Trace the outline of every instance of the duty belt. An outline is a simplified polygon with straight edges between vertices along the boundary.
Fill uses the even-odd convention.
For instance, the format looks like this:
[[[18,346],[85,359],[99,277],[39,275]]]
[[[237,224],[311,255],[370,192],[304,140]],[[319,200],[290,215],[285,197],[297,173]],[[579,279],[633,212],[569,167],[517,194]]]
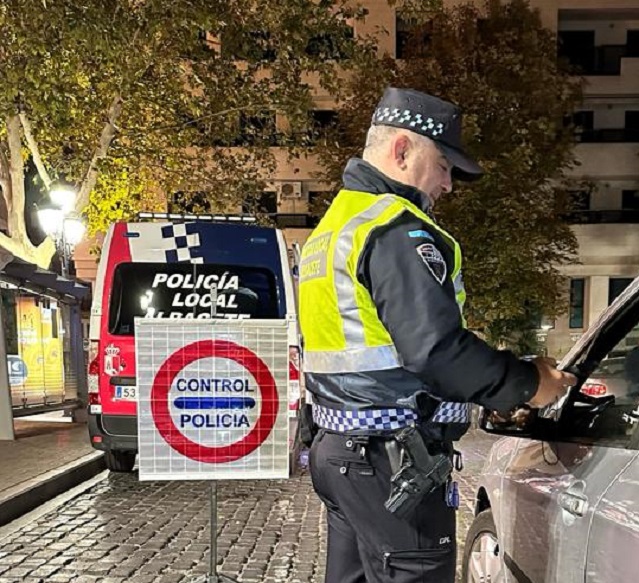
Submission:
[[[414,424],[419,420],[419,415],[413,410],[406,408],[396,408],[353,410],[342,410],[325,407],[317,404],[313,404],[312,410],[314,423],[324,429],[341,433],[358,430],[395,431]]]

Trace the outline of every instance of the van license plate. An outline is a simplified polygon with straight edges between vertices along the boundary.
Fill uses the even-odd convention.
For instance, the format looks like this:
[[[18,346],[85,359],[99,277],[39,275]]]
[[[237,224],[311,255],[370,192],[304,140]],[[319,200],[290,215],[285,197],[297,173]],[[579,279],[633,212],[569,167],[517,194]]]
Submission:
[[[133,401],[137,400],[137,386],[126,386],[116,385],[115,390],[115,400],[122,400]]]

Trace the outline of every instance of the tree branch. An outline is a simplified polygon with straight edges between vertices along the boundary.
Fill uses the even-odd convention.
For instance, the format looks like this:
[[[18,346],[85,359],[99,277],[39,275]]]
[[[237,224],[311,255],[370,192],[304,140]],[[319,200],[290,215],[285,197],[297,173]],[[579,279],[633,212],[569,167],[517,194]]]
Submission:
[[[36,247],[30,244],[26,245],[17,240],[0,232],[0,250],[5,250],[12,255],[33,263],[44,269],[48,269],[56,250],[54,241],[49,237],[45,238],[41,244]]]
[[[38,172],[47,190],[49,190],[52,182],[42,160],[37,143],[34,138],[30,122],[25,113],[21,112],[19,116],[24,132],[26,141],[31,153]]]
[[[7,210],[10,208],[12,197],[11,198],[10,179],[10,166],[6,151],[6,144],[3,140],[0,144],[0,188],[4,197]]]
[[[0,248],[4,249],[10,253],[15,256],[21,256],[22,254],[20,253],[21,249],[19,243],[10,237],[0,232]]]
[[[108,116],[108,120],[102,131],[99,144],[95,151],[80,190],[76,204],[76,209],[81,212],[88,204],[90,194],[96,184],[98,175],[98,165],[101,159],[105,158],[109,148],[117,132],[116,121],[121,112],[122,104],[122,98],[118,95],[113,100],[109,109]]]
[[[22,156],[22,151],[21,126],[18,114],[16,114],[7,117],[6,122],[10,166],[9,170],[12,196],[11,204],[8,208],[8,220],[11,237],[15,240],[26,245],[30,243],[26,235],[26,229],[24,216],[25,204],[24,163]]]

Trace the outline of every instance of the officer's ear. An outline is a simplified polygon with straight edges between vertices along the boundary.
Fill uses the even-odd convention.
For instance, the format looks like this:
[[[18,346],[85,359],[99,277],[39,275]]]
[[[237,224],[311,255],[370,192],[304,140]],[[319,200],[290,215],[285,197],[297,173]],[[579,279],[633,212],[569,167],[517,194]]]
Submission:
[[[410,147],[410,139],[404,134],[400,134],[393,139],[392,148],[392,154],[394,162],[400,170],[407,170],[407,163],[406,161]]]

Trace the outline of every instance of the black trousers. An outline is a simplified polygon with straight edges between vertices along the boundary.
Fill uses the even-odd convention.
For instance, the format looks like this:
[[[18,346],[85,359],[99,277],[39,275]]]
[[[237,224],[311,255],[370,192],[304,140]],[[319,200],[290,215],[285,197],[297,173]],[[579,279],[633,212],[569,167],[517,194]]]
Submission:
[[[445,504],[445,486],[433,492],[423,500],[411,520],[400,520],[385,509],[384,503],[389,496],[391,469],[383,438],[371,437],[367,444],[360,444],[351,436],[320,430],[313,443],[310,454],[310,471],[315,491],[327,507],[328,537],[326,583],[454,583],[456,563],[456,511]]]

